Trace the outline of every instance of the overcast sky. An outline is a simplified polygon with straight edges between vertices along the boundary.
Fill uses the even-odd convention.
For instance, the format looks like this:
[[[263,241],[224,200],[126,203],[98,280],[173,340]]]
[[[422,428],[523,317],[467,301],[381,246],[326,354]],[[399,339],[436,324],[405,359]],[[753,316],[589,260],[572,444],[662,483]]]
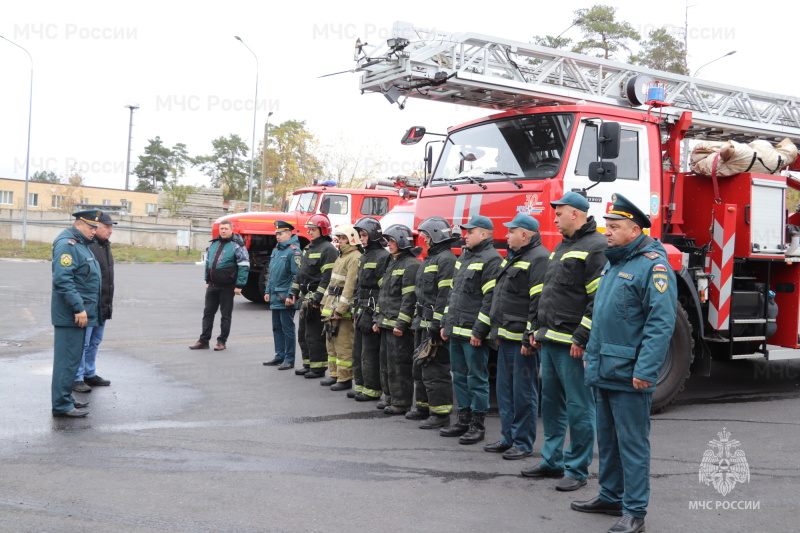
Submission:
[[[120,3],[47,1],[7,2],[0,10],[0,34],[26,48],[34,58],[31,171],[48,170],[64,175],[75,164],[83,172],[87,185],[124,188],[130,103],[140,106],[134,113],[131,170],[149,139],[159,135],[167,146],[185,142],[191,155],[211,153],[211,139],[236,132],[249,144],[252,137],[256,60],[234,36],[238,34],[259,58],[257,140],[261,140],[268,111],[272,111],[271,124],[300,119],[324,143],[343,137],[373,147],[388,162],[382,169],[388,174],[410,173],[419,164],[423,147],[400,147],[399,140],[407,126],[423,125],[433,132],[490,113],[480,110],[410,99],[403,112],[377,94],[359,95],[356,73],[319,79],[321,75],[353,68],[354,39],[375,43],[387,39],[394,21],[401,20],[447,32],[471,31],[526,42],[535,34],[557,34],[569,27],[575,10],[593,3],[573,1],[520,3],[513,13],[505,4],[477,1],[411,3],[340,0],[336,2],[172,1]],[[788,2],[760,11],[753,5],[740,9],[712,0],[694,0],[688,10],[690,71],[734,49],[737,53],[703,68],[701,78],[782,94],[800,94],[796,37],[800,3]],[[20,49],[0,39],[0,177],[24,179],[30,70],[28,56]],[[684,26],[684,3],[619,0],[617,15],[643,33],[663,25]],[[207,178],[195,171],[185,179],[187,184],[207,184]],[[574,27],[564,35],[577,39],[580,34]]]

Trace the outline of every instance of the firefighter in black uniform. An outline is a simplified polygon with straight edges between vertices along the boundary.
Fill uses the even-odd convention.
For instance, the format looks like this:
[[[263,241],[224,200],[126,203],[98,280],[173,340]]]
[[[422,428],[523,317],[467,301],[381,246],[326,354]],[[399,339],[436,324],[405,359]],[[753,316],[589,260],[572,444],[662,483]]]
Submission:
[[[396,223],[384,231],[384,239],[392,255],[383,278],[374,320],[373,331],[381,333],[380,361],[385,372],[388,395],[384,402],[384,412],[389,415],[405,414],[410,408],[413,400],[413,388],[412,365],[414,346],[414,339],[411,327],[416,302],[415,291],[416,275],[421,263],[414,255],[412,231],[407,227]]]
[[[359,233],[364,251],[360,259],[356,288],[355,332],[353,348],[354,389],[352,396],[358,401],[369,401],[378,400],[382,393],[379,352],[380,348],[380,333],[373,331],[373,320],[381,283],[390,259],[390,253],[386,251],[381,243],[383,236],[380,223],[372,217],[362,217],[354,226]]]
[[[330,221],[325,214],[315,214],[310,217],[305,225],[312,240],[303,252],[301,263],[288,297],[285,301],[286,306],[292,306],[297,298],[302,297],[298,330],[298,338],[303,358],[303,367],[294,372],[298,375],[303,375],[307,378],[324,378],[328,356],[321,318],[320,303],[330,281],[333,267],[339,252],[332,243]]]
[[[406,414],[406,419],[421,420],[420,429],[434,429],[449,426],[453,400],[453,386],[450,371],[449,341],[442,341],[440,331],[444,310],[447,305],[453,281],[454,266],[456,258],[450,247],[459,237],[453,235],[450,223],[444,217],[434,216],[426,219],[419,225],[418,229],[428,248],[428,253],[417,273],[416,286],[416,314],[413,324],[415,332],[415,353],[426,353],[424,357],[419,357],[413,367],[416,403],[415,408]],[[435,350],[423,351],[424,345],[432,342],[437,346]]]

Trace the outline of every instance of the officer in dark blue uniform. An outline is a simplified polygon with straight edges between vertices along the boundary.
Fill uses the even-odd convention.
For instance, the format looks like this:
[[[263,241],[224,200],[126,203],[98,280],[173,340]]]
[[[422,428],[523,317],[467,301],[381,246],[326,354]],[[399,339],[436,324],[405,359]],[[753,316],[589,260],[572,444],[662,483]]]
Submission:
[[[75,221],[73,226],[63,231],[53,242],[51,316],[54,327],[54,359],[51,391],[53,416],[78,418],[86,416],[88,403],[75,401],[72,395],[75,376],[81,361],[86,326],[98,327],[98,305],[101,287],[101,272],[96,258],[88,247],[94,237],[102,212],[94,209],[73,213]]]
[[[601,278],[594,305],[594,318],[590,338],[584,355],[585,383],[595,389],[600,494],[592,500],[571,503],[572,509],[583,512],[611,514],[622,517],[608,533],[635,533],[644,531],[644,519],[649,498],[650,447],[649,440],[651,400],[658,374],[671,340],[675,325],[677,306],[677,290],[674,272],[668,263],[666,251],[659,241],[644,234],[642,229],[651,227],[650,221],[638,208],[622,195],[615,194],[611,208],[606,215],[607,263]]]
[[[299,239],[294,233],[295,227],[286,221],[278,220],[275,223],[275,235],[278,242],[271,255],[268,278],[265,288],[264,300],[269,304],[271,311],[273,336],[276,354],[272,360],[262,363],[267,366],[278,366],[279,371],[294,368],[296,347],[296,336],[294,318],[297,305],[286,305],[286,299],[289,295],[295,275],[301,263],[301,249]]]

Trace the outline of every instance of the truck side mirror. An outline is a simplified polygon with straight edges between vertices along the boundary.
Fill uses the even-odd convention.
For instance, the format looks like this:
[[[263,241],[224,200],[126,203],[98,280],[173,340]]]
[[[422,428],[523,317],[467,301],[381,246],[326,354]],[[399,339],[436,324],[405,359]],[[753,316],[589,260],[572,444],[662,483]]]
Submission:
[[[603,122],[601,125],[598,140],[598,153],[601,159],[614,159],[618,157],[620,150],[621,128],[620,124],[616,122]]]
[[[612,162],[603,161],[601,162],[590,162],[588,168],[588,176],[590,181],[595,182],[612,182],[616,180],[616,172],[617,174],[616,164]]]
[[[431,174],[432,168],[432,156],[433,158],[432,150],[432,146],[428,146],[427,148],[427,152],[426,156],[424,160],[426,167],[426,176]]]
[[[426,133],[426,127],[413,126],[406,132],[401,141],[401,145],[414,145],[421,141]]]

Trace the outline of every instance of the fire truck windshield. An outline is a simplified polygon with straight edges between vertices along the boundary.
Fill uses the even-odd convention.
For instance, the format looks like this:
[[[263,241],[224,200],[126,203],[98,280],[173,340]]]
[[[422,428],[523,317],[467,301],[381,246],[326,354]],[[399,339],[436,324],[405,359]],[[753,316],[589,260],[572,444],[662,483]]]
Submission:
[[[477,125],[453,132],[444,144],[442,154],[432,177],[431,186],[445,185],[458,181],[491,181],[531,179],[538,180],[555,177],[560,169],[574,122],[574,114],[536,114],[499,120]]]
[[[313,213],[316,207],[318,195],[316,192],[304,192],[300,194],[295,194],[292,198],[289,208],[289,212],[296,211],[307,213]]]

